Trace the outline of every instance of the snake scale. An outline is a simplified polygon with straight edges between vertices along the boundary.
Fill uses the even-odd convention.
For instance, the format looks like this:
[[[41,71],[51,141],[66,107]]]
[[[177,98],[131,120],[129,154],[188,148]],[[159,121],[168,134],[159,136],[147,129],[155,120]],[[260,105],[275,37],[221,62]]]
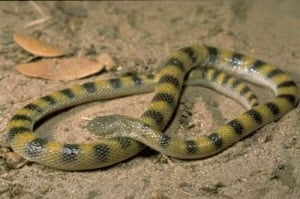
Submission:
[[[108,166],[129,158],[137,154],[147,145],[168,155],[188,159],[207,157],[222,151],[259,128],[277,119],[295,107],[298,102],[298,89],[294,81],[285,73],[268,63],[237,53],[226,50],[200,45],[182,48],[170,55],[163,65],[159,73],[151,75],[132,76],[86,83],[52,93],[33,101],[17,111],[8,124],[8,141],[12,149],[26,159],[59,169],[66,170],[82,170],[93,169]],[[79,144],[62,143],[38,136],[33,130],[34,124],[44,116],[67,107],[98,99],[107,99],[154,90],[154,96],[147,109],[139,119],[144,133],[141,136],[136,136],[134,132],[129,133],[132,137],[120,136],[108,138],[95,143]],[[203,67],[201,76],[221,85],[228,85],[250,101],[250,109],[219,128],[209,135],[192,140],[179,140],[161,133],[166,127],[177,105],[186,76],[196,66]],[[271,101],[257,105],[256,100],[251,105],[251,101],[255,98],[248,87],[242,85],[240,81],[236,81],[218,70],[235,75],[246,80],[269,88],[274,92],[275,96]],[[147,131],[158,132],[155,136]],[[210,68],[218,69],[210,72]],[[133,139],[139,137],[138,141]]]

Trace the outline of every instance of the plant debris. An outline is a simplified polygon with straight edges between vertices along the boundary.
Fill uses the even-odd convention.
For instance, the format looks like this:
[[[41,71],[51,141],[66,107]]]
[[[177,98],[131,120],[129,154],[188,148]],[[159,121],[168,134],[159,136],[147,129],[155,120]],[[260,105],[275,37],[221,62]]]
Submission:
[[[101,64],[96,61],[83,57],[72,57],[70,58],[60,58],[46,59],[34,62],[22,64],[17,65],[17,70],[25,75],[33,77],[37,77],[52,80],[60,80],[64,81],[77,79],[85,77],[99,72],[103,69],[105,65]]]
[[[25,50],[35,55],[45,57],[56,57],[61,56],[66,54],[68,53],[64,50],[58,47],[43,41],[38,40],[22,34],[16,33],[14,33],[13,37],[15,42],[21,47]]]

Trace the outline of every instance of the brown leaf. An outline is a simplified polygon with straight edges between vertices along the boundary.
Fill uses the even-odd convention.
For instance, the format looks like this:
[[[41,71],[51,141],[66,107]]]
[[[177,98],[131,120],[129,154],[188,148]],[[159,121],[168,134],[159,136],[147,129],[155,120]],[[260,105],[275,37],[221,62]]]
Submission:
[[[96,73],[100,71],[104,68],[104,65],[92,60],[82,57],[73,57],[71,58],[48,59],[30,63],[22,64],[17,65],[17,70],[22,73],[28,76],[37,77],[53,80],[65,80],[63,81],[77,79]]]
[[[113,70],[111,69],[115,66],[115,62],[111,56],[107,53],[103,53],[101,54],[96,58],[99,63],[99,64],[104,65],[105,69],[108,71]]]
[[[15,42],[25,50],[35,55],[45,57],[55,57],[65,55],[67,52],[51,44],[38,40],[22,34],[14,33],[13,37]]]

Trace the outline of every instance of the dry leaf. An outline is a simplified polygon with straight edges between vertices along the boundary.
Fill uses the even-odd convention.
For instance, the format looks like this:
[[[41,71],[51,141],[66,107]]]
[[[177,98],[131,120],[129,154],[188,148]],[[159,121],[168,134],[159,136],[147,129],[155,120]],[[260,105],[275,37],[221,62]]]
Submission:
[[[35,55],[45,57],[54,57],[61,56],[66,54],[66,51],[63,50],[53,45],[36,39],[26,36],[22,34],[14,33],[13,37],[15,42],[25,50]]]
[[[115,65],[115,63],[112,57],[107,53],[103,53],[101,54],[96,58],[99,63],[99,64],[104,65],[105,69],[108,71],[110,71]]]
[[[28,76],[37,77],[53,80],[70,80],[77,79],[99,72],[104,68],[104,66],[95,61],[82,57],[73,57],[71,58],[48,59],[30,63],[22,64],[17,65],[17,70],[22,73]]]

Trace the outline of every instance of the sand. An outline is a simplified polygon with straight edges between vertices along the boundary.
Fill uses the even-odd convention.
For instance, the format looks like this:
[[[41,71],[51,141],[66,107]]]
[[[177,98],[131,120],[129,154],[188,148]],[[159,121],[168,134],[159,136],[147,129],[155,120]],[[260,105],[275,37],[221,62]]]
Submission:
[[[29,2],[0,2],[0,131],[0,148],[7,146],[5,129],[9,120],[17,110],[35,98],[78,83],[121,76],[128,73],[144,74],[156,71],[162,62],[170,53],[178,48],[198,43],[228,49],[246,54],[276,65],[281,69],[291,74],[299,86],[300,72],[300,22],[299,1],[295,0],[280,1],[238,0],[237,1],[143,2],[34,2],[42,9],[42,13]],[[31,163],[17,169],[8,169],[4,159],[0,157],[0,198],[118,198],[122,199],[207,198],[273,198],[286,198],[293,199],[300,198],[300,110],[299,106],[278,120],[267,125],[223,152],[212,157],[200,160],[188,161],[161,158],[159,154],[147,149],[137,156],[108,168],[82,172],[68,172],[56,170],[36,163]],[[32,56],[24,51],[12,41],[12,31],[25,33],[52,43],[59,44],[71,50],[77,55],[95,58],[102,53],[108,53],[116,60],[116,67],[110,71],[105,71],[84,79],[65,82],[51,81],[35,78],[26,77],[15,70],[16,65],[31,60]],[[244,108],[234,101],[206,88],[198,87],[188,87],[184,91],[176,116],[166,133],[184,137],[195,137],[200,134],[207,134],[244,111]],[[154,94],[150,93],[111,100],[106,102],[95,102],[79,106],[59,113],[48,119],[37,128],[38,132],[49,134],[62,141],[75,142],[88,142],[90,134],[85,129],[88,119],[97,115],[122,114],[137,117],[143,113]],[[263,102],[273,97],[267,89],[253,87]],[[34,20],[42,20],[34,26],[24,27]],[[46,16],[51,16],[50,20],[42,21]]]

